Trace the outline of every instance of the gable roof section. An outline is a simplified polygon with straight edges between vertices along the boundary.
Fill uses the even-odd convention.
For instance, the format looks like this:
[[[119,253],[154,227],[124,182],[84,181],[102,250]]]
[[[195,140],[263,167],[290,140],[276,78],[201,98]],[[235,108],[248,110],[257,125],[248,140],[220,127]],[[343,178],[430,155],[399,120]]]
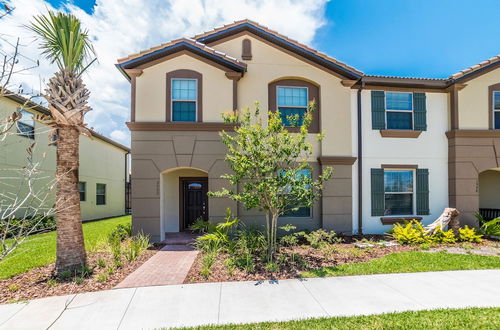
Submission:
[[[42,105],[37,103],[18,94],[7,91],[4,97],[13,101],[21,105],[25,105],[28,107],[27,109],[33,110],[43,114],[49,116],[51,115],[50,110]],[[88,129],[93,137],[110,144],[129,153],[131,149],[109,138],[98,133],[91,129]]]
[[[359,79],[364,73],[323,53],[317,51],[309,47],[268,28],[250,20],[246,19],[238,21],[195,36],[194,39],[205,44],[209,44],[219,40],[236,34],[243,31],[248,31],[274,44],[294,53],[350,79]]]
[[[465,81],[470,80],[478,76],[486,73],[500,66],[500,55],[497,55],[480,63],[460,71],[450,76],[450,79],[452,79],[456,82],[461,82]]]
[[[222,52],[216,50],[204,44],[193,39],[185,38],[181,38],[160,45],[138,53],[132,54],[126,57],[119,59],[116,65],[121,72],[130,80],[130,76],[126,73],[126,69],[131,69],[161,58],[184,50],[189,51],[228,68],[233,71],[242,72],[246,71],[246,64]]]

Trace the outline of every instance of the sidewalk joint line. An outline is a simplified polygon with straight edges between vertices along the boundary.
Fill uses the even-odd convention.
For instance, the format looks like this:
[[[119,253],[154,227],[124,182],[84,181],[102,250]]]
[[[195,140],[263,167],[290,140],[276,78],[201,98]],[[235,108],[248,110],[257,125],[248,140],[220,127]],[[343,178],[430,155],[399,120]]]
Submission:
[[[323,311],[327,316],[331,316],[328,312],[319,301],[309,289],[304,285],[304,281],[299,281],[305,289],[316,302]]]
[[[63,309],[56,318],[46,329],[47,330],[49,330],[60,318],[63,314],[68,308],[68,307],[76,297],[79,294],[74,294],[74,295],[70,300],[69,302],[66,302]]]
[[[136,292],[138,288],[134,288],[133,294],[132,295],[129,301],[123,314],[117,327],[117,330],[119,329],[128,310],[134,297],[135,297]]]
[[[221,301],[222,291],[223,283],[220,283],[219,297],[218,310],[217,324],[220,324],[220,317],[221,305]]]
[[[6,323],[21,311],[29,304],[32,302],[30,301],[23,303],[24,306],[23,306],[17,311],[7,319],[4,322],[0,323],[0,326]]]

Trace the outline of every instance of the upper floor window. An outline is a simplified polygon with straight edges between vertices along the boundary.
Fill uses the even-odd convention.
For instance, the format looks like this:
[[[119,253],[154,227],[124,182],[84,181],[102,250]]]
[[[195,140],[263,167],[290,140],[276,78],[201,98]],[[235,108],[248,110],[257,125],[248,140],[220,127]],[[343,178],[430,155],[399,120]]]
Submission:
[[[307,112],[308,100],[308,91],[307,87],[285,87],[277,86],[277,106],[284,126],[292,127],[297,126],[301,126],[303,122],[304,116]]]
[[[17,133],[22,136],[29,137],[27,138],[34,139],[35,137],[35,128],[34,115],[28,111],[22,110],[20,112],[22,116],[16,123],[17,125]]]
[[[386,92],[385,95],[386,111],[386,115],[387,129],[413,129],[413,104],[412,100],[413,96],[412,93],[392,92]]]
[[[197,79],[172,79],[171,85],[172,91],[171,90],[172,114],[172,121],[196,122],[197,118],[196,119],[197,110]]]
[[[427,130],[426,109],[426,94],[419,92],[400,92],[378,91],[371,91],[372,122],[372,129],[377,130],[425,131]]]
[[[494,91],[493,94],[493,105],[494,129],[500,129],[500,91]]]
[[[414,213],[413,201],[414,197],[413,190],[413,170],[384,170],[384,190],[385,208],[384,215],[410,215]]]

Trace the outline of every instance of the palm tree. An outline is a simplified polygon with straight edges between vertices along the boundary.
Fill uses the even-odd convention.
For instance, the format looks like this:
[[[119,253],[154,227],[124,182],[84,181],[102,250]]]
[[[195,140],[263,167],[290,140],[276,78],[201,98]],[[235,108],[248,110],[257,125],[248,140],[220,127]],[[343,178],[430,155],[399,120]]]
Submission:
[[[95,60],[95,52],[91,44],[87,30],[82,30],[80,22],[74,15],[61,12],[55,13],[49,10],[48,15],[34,16],[34,21],[26,27],[34,32],[40,41],[41,54],[47,58],[51,64],[56,63],[59,69],[49,81],[44,96],[46,98],[51,115],[37,118],[42,122],[53,127],[50,140],[57,142],[57,157],[56,176],[57,180],[56,201],[57,242],[56,265],[56,272],[78,269],[86,264],[86,257],[81,220],[78,184],[79,180],[79,134],[89,134],[83,119],[85,115],[92,108],[86,104],[90,93],[81,79],[81,75]]]

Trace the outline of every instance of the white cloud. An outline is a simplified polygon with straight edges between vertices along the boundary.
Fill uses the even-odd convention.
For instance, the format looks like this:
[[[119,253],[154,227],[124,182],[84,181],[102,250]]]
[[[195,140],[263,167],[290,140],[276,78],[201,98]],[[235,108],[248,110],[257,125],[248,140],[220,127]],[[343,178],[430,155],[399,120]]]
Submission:
[[[120,130],[114,130],[109,134],[111,138],[118,141],[118,142],[125,143],[129,141],[130,137],[130,135],[128,131]]]
[[[166,0],[98,0],[91,15],[68,2],[65,8],[81,19],[84,26],[89,29],[99,60],[84,76],[84,80],[91,92],[90,104],[94,109],[86,115],[89,126],[128,145],[129,135],[125,136],[121,134],[128,131],[124,124],[129,118],[130,88],[129,84],[114,66],[117,59],[139,51],[179,37],[188,37],[243,18],[249,18],[302,42],[311,44],[317,29],[325,23],[324,15],[326,0]],[[39,58],[39,51],[31,34],[21,26],[29,22],[34,14],[45,13],[47,8],[52,9],[51,5],[43,0],[9,0],[7,4],[16,8],[12,14],[0,19],[0,51],[7,51],[9,47],[4,41],[14,42],[18,35],[26,46],[21,49],[22,54],[32,59]],[[42,61],[39,67],[17,76],[15,81],[39,90],[40,79],[47,80],[55,70],[55,66]],[[23,59],[25,66],[29,65],[28,59]]]

